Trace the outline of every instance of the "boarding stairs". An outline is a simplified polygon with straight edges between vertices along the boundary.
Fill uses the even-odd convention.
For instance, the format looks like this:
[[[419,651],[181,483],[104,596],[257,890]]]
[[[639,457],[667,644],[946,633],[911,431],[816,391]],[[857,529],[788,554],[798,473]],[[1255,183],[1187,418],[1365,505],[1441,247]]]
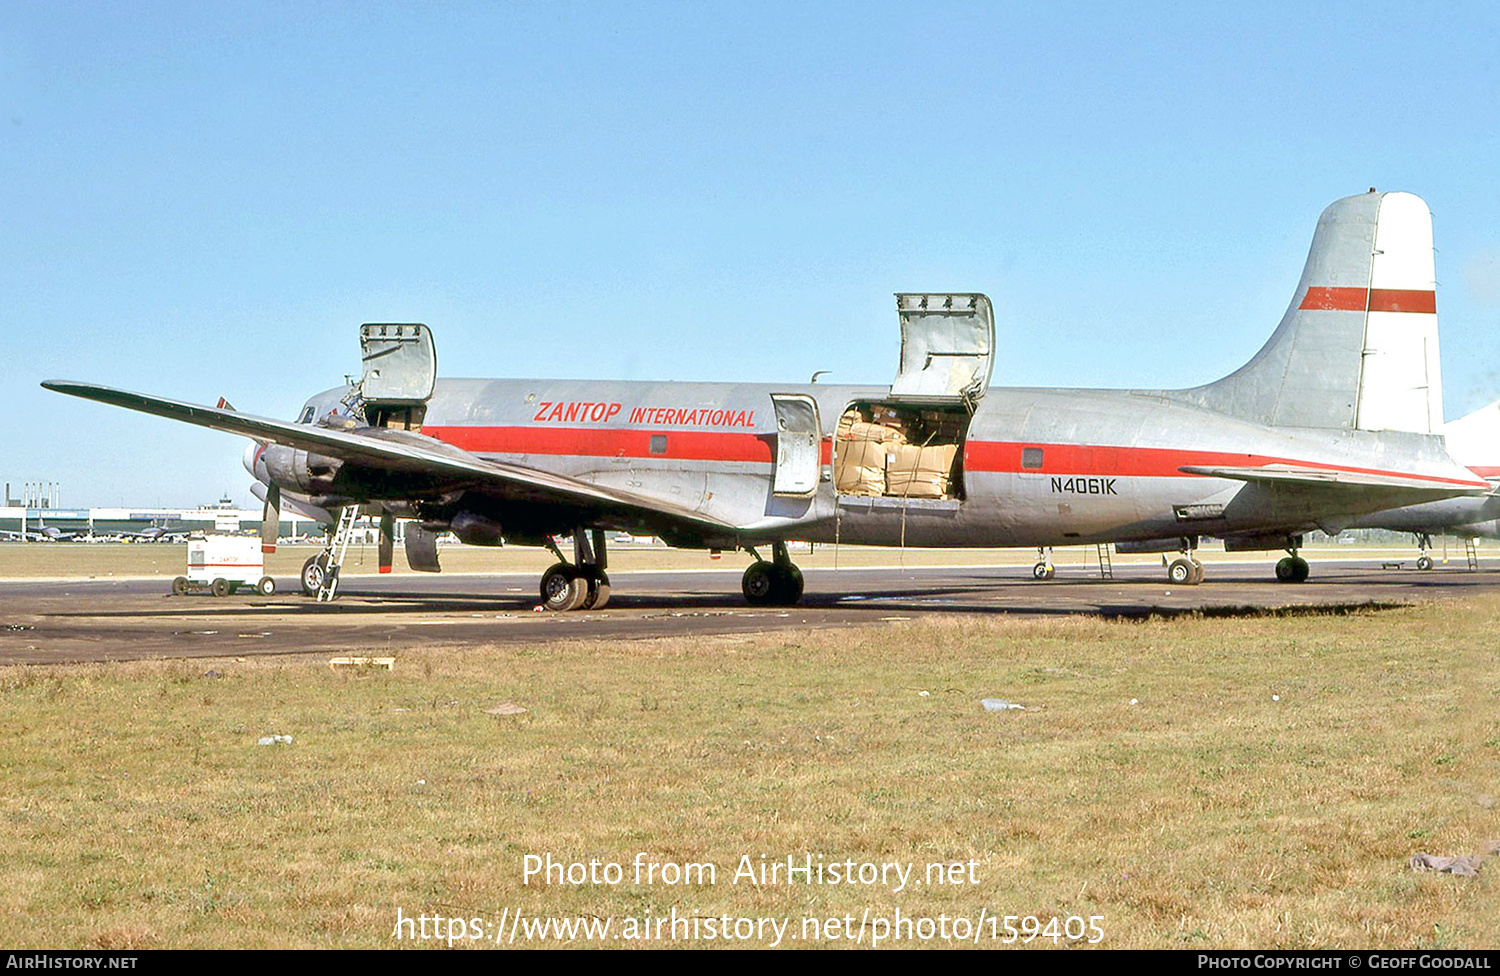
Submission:
[[[1096,545],[1097,554],[1101,579],[1112,580],[1113,578],[1111,547],[1110,543],[1101,543]]]
[[[335,598],[341,565],[347,554],[347,550],[356,524],[360,516],[360,506],[346,506],[341,510],[338,524],[329,547],[324,551],[325,565],[322,580],[317,592],[317,602],[330,602]]]

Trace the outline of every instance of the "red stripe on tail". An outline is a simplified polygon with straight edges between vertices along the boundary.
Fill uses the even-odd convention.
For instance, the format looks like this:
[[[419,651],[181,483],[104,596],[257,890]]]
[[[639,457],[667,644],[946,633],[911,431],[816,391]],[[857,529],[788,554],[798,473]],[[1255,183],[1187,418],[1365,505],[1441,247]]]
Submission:
[[[1402,312],[1436,314],[1435,292],[1427,290],[1389,289],[1369,289],[1357,287],[1310,286],[1298,308],[1306,310],[1332,310]]]

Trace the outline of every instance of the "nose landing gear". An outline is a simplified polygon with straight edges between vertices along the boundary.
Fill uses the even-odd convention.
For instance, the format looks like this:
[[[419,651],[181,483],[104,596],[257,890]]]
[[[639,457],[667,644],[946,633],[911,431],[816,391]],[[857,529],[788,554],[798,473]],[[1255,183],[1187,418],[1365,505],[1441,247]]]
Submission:
[[[1419,532],[1415,534],[1419,552],[1419,557],[1416,563],[1418,569],[1424,571],[1433,569],[1434,563],[1428,552],[1432,547],[1430,534],[1425,532]]]
[[[1055,567],[1052,562],[1052,547],[1038,547],[1038,560],[1032,568],[1032,575],[1035,580],[1042,581],[1052,580],[1055,576]]]

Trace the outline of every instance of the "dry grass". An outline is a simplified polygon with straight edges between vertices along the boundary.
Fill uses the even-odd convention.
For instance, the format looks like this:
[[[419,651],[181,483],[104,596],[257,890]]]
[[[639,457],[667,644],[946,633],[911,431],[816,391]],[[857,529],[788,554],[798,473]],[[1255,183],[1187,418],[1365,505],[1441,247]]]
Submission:
[[[1500,599],[1338,616],[1129,622],[935,619],[891,628],[475,650],[407,647],[394,670],[335,675],[319,660],[264,659],[1,669],[0,943],[16,946],[388,946],[396,911],[497,919],[505,909],[623,920],[651,913],[816,917],[873,912],[1104,916],[1105,945],[1117,947],[1492,947],[1500,943],[1493,872],[1471,879],[1408,872],[1411,853],[1468,854],[1498,836]],[[809,854],[839,861],[977,861],[977,885],[907,889],[731,885],[737,859]],[[547,852],[564,860],[624,863],[627,881],[617,886],[523,886],[522,856]],[[721,872],[711,887],[630,884],[629,864],[641,850],[662,861],[712,862]],[[984,712],[984,696],[1024,703],[1027,711]],[[257,747],[260,735],[293,734],[292,746]],[[527,707],[519,716],[486,713],[504,701]]]

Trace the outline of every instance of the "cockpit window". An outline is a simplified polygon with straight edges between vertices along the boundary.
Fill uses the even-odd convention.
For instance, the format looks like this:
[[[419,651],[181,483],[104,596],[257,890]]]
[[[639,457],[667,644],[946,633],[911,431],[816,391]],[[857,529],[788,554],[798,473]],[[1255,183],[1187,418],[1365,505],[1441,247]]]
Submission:
[[[308,424],[312,423],[315,415],[315,406],[309,403],[305,408],[298,423],[304,424]]]

